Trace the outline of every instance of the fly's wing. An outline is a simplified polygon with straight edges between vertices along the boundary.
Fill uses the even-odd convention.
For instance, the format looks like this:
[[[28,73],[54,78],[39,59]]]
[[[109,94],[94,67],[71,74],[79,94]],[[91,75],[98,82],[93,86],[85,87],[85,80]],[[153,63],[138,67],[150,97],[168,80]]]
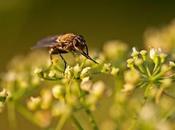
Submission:
[[[36,45],[32,47],[32,49],[39,48],[51,48],[55,46],[55,45],[59,43],[56,41],[58,37],[58,35],[55,36],[52,36],[44,38],[39,41],[38,41]]]

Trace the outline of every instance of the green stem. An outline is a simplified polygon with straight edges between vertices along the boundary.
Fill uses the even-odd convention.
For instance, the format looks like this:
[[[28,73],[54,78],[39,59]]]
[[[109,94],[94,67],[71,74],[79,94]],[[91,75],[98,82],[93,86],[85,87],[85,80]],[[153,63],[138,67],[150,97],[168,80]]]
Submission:
[[[66,121],[68,118],[69,114],[65,114],[61,116],[60,120],[59,120],[57,125],[55,129],[56,130],[62,130]]]
[[[146,68],[146,69],[148,76],[151,76],[151,73],[147,65]]]
[[[164,71],[162,71],[158,74],[151,79],[154,80],[155,80],[162,76],[166,73],[171,70],[171,67],[168,68]]]
[[[158,74],[158,73],[160,70],[160,66],[157,66],[157,67],[153,69],[153,75],[152,73],[153,76],[157,74]]]
[[[151,88],[152,86],[153,85],[150,85],[146,86],[144,93],[144,98],[147,99]]]
[[[23,106],[19,104],[18,103],[16,110],[25,118],[31,122],[36,125],[38,125],[37,121],[34,119],[33,114],[33,112],[32,114],[29,110],[28,112],[28,109],[27,109]]]
[[[8,108],[8,118],[10,125],[11,129],[16,130],[17,128],[16,116],[15,109],[15,102],[11,101],[9,101],[7,105],[8,105],[7,108],[8,106],[7,110]]]
[[[77,130],[84,130],[80,123],[73,114],[72,116],[71,116],[74,123],[77,128]]]
[[[94,118],[94,117],[91,112],[88,108],[85,108],[85,111],[86,113],[89,117],[90,122],[92,126],[93,130],[99,130],[99,129]]]

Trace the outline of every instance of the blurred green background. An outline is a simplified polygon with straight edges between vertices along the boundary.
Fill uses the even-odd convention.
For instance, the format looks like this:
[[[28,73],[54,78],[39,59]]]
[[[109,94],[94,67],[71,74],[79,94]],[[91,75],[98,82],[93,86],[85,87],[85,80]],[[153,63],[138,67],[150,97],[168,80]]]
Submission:
[[[78,1],[74,0],[70,1],[60,0],[0,0],[0,63],[0,70],[3,71],[8,61],[13,57],[18,54],[25,54],[31,51],[30,48],[40,39],[46,36],[55,34],[59,34],[65,32],[73,32],[84,35],[84,36],[87,41],[90,48],[96,47],[98,49],[102,48],[102,44],[109,40],[115,39],[119,39],[127,43],[132,46],[135,45],[141,48],[143,41],[143,34],[146,29],[150,27],[160,27],[164,25],[169,23],[175,16],[175,1],[147,0],[134,1],[128,0],[123,1],[111,0],[102,0],[97,1],[93,0],[83,1],[84,0]],[[8,125],[6,117],[6,114],[0,114],[0,126],[4,126]],[[30,126],[30,123],[24,123],[26,127]],[[21,120],[22,123],[26,121]]]

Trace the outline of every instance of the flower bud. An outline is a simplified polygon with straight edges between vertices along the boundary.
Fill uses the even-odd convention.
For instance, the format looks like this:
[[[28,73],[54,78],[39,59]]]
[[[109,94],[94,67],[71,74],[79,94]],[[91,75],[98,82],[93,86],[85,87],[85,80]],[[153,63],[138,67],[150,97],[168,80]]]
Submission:
[[[0,102],[4,103],[8,95],[7,91],[4,89],[1,91],[0,92]]]
[[[128,68],[132,68],[134,65],[134,60],[135,59],[131,58],[127,60],[127,66]]]
[[[145,50],[141,50],[140,53],[141,55],[143,60],[145,61],[146,59],[147,51]]]
[[[52,115],[55,116],[59,116],[65,114],[69,114],[71,110],[69,106],[63,102],[58,102],[54,104],[53,105],[51,111]]]
[[[100,70],[104,73],[109,73],[111,70],[111,64],[110,63],[106,64],[106,62],[103,66],[102,70]]]
[[[89,70],[92,68],[90,67],[86,67],[81,71],[80,78],[82,79],[87,76],[89,75]]]
[[[55,70],[51,70],[48,75],[48,77],[52,78],[56,76],[56,71]]]
[[[160,53],[160,62],[163,63],[164,63],[167,56],[168,55],[164,53]]]
[[[52,88],[52,92],[53,96],[57,99],[64,98],[65,94],[65,90],[64,86],[61,85],[57,85]]]
[[[137,58],[139,54],[139,53],[134,46],[132,49],[132,54],[130,55],[134,58]]]
[[[79,64],[77,64],[73,67],[74,75],[77,79],[78,77],[78,76],[81,70],[81,68]]]
[[[89,80],[89,77],[87,77],[83,79],[80,86],[82,90],[87,91],[89,92],[91,89],[93,83],[91,83],[93,82]]]
[[[93,84],[91,92],[92,94],[97,96],[98,97],[103,94],[103,93],[105,89],[105,85],[102,81],[98,81]]]
[[[119,68],[112,67],[111,74],[111,75],[116,76],[119,72]]]
[[[169,64],[171,67],[175,67],[175,62],[171,61],[170,60]]]
[[[125,71],[124,75],[124,79],[126,83],[133,84],[137,83],[139,81],[140,77],[140,76],[137,70],[133,69],[131,70]]]
[[[67,66],[65,70],[65,71],[64,75],[65,73],[65,78],[70,79],[71,79],[72,75],[72,68],[69,66]]]
[[[37,109],[40,105],[41,101],[41,98],[39,97],[31,97],[29,101],[27,102],[27,106],[29,110],[33,110],[32,111]]]
[[[41,68],[37,68],[35,69],[34,70],[34,74],[38,74],[42,72],[42,69]]]
[[[41,104],[41,108],[43,109],[47,109],[51,106],[52,100],[52,94],[50,90],[51,89],[43,89],[41,92],[41,101],[42,99]]]
[[[139,58],[134,61],[134,62],[136,66],[139,66],[143,64],[143,60],[140,58]]]
[[[125,85],[124,83],[124,90],[123,88],[122,92],[127,92],[131,91],[136,87],[134,85],[130,83],[126,83]]]
[[[150,57],[156,65],[157,63],[158,65],[159,59],[158,57],[161,52],[161,51],[160,47],[159,49],[152,48],[150,51]]]

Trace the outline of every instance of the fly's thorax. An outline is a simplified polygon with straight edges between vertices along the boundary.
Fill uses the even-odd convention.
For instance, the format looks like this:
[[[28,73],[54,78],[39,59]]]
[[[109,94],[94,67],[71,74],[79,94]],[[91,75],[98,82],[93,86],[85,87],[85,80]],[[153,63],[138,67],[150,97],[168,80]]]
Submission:
[[[72,42],[76,36],[75,34],[71,33],[67,33],[65,34],[59,35],[57,39],[55,40],[58,42],[64,43],[67,42]]]

